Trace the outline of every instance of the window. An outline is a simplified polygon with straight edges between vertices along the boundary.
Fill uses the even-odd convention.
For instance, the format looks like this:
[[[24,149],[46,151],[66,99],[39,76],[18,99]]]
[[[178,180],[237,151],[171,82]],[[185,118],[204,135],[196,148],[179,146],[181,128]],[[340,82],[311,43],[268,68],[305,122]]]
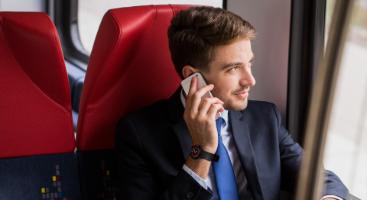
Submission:
[[[45,8],[44,5],[44,1],[40,0],[30,0],[26,1],[14,0],[0,0],[0,11],[27,11],[44,12]]]
[[[339,75],[337,80],[333,106],[331,113],[325,149],[324,160],[325,168],[332,170],[339,176],[346,185],[352,194],[362,199],[367,199],[367,108],[367,0],[356,0],[352,11],[351,22],[349,26],[346,40],[341,59]],[[328,0],[326,14],[326,31],[330,25],[330,17],[332,13],[335,0]]]
[[[85,49],[90,53],[92,49],[93,44],[98,28],[103,16],[106,11],[112,8],[133,6],[155,4],[193,4],[208,5],[216,7],[223,7],[223,0],[162,0],[157,3],[157,1],[151,0],[124,1],[110,0],[105,0],[102,2],[98,0],[78,0],[78,25],[81,41]]]

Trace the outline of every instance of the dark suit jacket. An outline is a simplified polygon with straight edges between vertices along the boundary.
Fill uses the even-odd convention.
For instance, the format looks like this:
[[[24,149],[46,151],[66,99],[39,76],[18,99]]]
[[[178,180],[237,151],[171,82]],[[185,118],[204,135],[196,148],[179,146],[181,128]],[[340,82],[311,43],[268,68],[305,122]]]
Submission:
[[[170,99],[161,101],[132,114],[121,120],[118,125],[116,137],[116,146],[118,158],[119,184],[118,199],[140,199],[144,200],[153,199],[200,199],[204,200],[212,198],[212,193],[204,189],[190,176],[182,168],[191,150],[191,138],[182,116],[184,109],[181,103],[178,90]],[[296,180],[300,165],[302,154],[302,149],[290,136],[281,124],[280,116],[274,105],[270,103],[257,101],[249,101],[248,107],[241,112],[229,111],[229,121],[242,166],[249,184],[249,189],[255,199],[264,199],[268,200],[279,199],[280,190],[285,190],[292,193],[296,184]],[[347,190],[335,174],[326,171],[326,194],[332,194],[345,198]]]

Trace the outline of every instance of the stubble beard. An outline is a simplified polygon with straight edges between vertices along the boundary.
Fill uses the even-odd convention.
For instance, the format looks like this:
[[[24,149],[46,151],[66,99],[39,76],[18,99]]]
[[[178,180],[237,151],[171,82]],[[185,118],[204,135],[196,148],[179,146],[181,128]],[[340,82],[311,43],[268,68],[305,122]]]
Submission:
[[[237,111],[241,111],[247,108],[248,104],[248,98],[244,99],[241,103],[237,103],[229,102],[226,104],[224,104],[224,108],[227,110]]]

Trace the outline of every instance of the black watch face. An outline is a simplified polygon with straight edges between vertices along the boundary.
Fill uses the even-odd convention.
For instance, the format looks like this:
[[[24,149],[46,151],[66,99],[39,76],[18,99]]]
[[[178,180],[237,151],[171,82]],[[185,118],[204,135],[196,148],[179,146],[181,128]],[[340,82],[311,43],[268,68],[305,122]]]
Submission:
[[[196,145],[194,145],[193,147],[192,145],[191,157],[194,158],[198,158],[200,154],[201,150],[200,146]]]

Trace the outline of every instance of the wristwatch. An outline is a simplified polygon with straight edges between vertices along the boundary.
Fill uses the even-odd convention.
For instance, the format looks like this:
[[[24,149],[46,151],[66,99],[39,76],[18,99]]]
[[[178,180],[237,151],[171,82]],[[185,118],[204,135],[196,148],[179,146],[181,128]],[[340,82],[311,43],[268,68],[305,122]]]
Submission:
[[[198,159],[204,159],[209,161],[213,161],[215,162],[219,160],[219,156],[215,154],[210,153],[203,150],[200,145],[193,145],[192,148],[190,155],[191,158],[195,160]]]

